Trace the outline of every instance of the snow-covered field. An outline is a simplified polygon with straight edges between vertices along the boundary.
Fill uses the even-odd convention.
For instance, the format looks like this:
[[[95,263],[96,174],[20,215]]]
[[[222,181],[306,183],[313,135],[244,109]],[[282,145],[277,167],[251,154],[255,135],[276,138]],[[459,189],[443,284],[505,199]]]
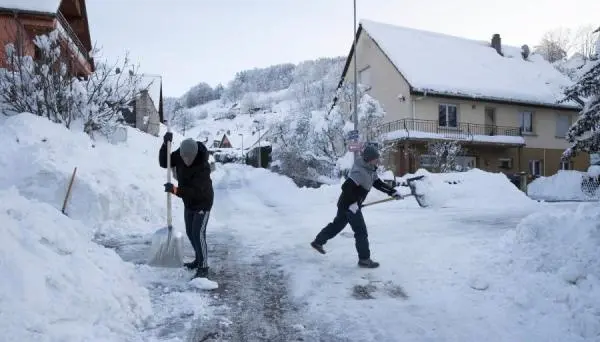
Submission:
[[[412,197],[364,208],[374,258],[383,264],[376,270],[357,269],[353,238],[349,228],[326,245],[327,255],[318,254],[308,245],[318,231],[334,217],[339,184],[313,189],[297,189],[291,180],[263,169],[254,169],[241,165],[218,165],[214,175],[215,205],[208,228],[209,262],[221,286],[213,292],[198,291],[188,284],[191,271],[150,268],[142,263],[150,236],[165,221],[164,171],[157,166],[157,150],[162,140],[128,129],[128,142],[115,145],[74,133],[41,118],[25,114],[10,118],[0,117],[0,141],[4,149],[0,157],[0,214],[4,229],[0,230],[0,341],[189,341],[188,335],[222,341],[211,325],[218,315],[221,329],[236,330],[238,334],[276,340],[335,341],[600,341],[600,264],[598,257],[600,209],[594,204],[548,204],[530,200],[503,176],[475,170],[460,174],[428,175],[417,189],[428,199],[429,208],[420,208]],[[78,171],[65,216],[60,211],[69,178],[75,165]],[[174,201],[174,228],[183,229],[181,201]],[[384,198],[374,190],[367,201]],[[93,242],[98,240],[112,248],[103,247]]]

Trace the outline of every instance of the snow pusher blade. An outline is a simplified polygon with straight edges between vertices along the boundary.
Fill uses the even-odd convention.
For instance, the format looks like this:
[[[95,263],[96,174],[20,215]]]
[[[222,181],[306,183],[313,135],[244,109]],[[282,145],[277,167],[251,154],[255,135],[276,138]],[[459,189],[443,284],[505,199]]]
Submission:
[[[416,200],[419,206],[423,208],[424,208],[428,207],[425,196],[422,194],[418,194],[417,191],[415,182],[424,178],[426,176],[422,175],[421,176],[411,177],[413,178],[408,178],[406,181],[407,186],[410,188],[411,194]]]
[[[147,264],[152,266],[177,268],[183,266],[183,237],[181,233],[174,232],[172,221],[172,193],[167,193],[167,226],[157,230],[153,236],[151,246],[149,251]],[[171,183],[171,142],[167,141],[167,182]],[[170,124],[167,120],[167,130],[170,131]]]
[[[411,193],[405,197],[409,196],[413,196],[416,200],[419,206],[425,208],[428,206],[425,200],[424,195],[418,194],[416,191],[416,187],[414,182],[420,180],[424,178],[424,176],[418,176],[407,179],[405,184],[400,185],[405,186],[410,188]],[[381,200],[379,200],[364,204],[362,207],[367,207],[373,205],[390,201],[395,200],[395,198],[391,197]]]

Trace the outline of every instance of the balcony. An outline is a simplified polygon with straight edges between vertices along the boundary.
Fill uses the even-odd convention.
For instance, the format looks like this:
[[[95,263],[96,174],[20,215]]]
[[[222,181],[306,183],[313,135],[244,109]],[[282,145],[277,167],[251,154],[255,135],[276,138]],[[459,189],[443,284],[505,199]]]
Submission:
[[[472,143],[482,143],[512,145],[523,146],[525,142],[519,127],[512,127],[458,122],[455,127],[440,126],[438,120],[406,119],[403,119],[387,123],[380,126],[380,133],[385,135],[387,140],[454,140]]]
[[[68,21],[60,11],[56,13],[57,24],[57,28],[65,37],[68,42],[69,46],[73,52],[77,53],[82,60],[86,62],[91,64],[91,59],[89,54],[85,47],[76,34],[72,28]]]

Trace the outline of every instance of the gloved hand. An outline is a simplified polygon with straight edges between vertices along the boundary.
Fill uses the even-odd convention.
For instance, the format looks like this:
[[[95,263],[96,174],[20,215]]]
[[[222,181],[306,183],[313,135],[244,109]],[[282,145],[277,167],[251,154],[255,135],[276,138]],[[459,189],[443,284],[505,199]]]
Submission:
[[[356,214],[356,213],[359,209],[358,204],[356,203],[354,203],[349,206],[349,210],[353,213]]]
[[[172,132],[168,132],[164,134],[163,141],[166,145],[167,142],[172,142],[173,135]]]
[[[175,186],[171,183],[165,183],[164,186],[164,191],[168,193],[177,194],[177,187]]]
[[[400,200],[404,198],[404,196],[397,190],[393,190],[395,191],[390,192],[390,196],[397,200]]]

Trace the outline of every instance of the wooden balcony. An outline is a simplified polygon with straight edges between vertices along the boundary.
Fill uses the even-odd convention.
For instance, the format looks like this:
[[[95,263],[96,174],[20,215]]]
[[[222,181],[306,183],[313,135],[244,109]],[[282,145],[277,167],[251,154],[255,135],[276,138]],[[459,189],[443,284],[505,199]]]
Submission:
[[[453,140],[477,143],[504,144],[509,145],[524,145],[525,143],[520,127],[512,127],[458,122],[453,126],[441,126],[437,120],[431,120],[413,119],[407,118],[383,124],[379,128],[380,133],[386,135],[387,140]]]
[[[75,52],[80,54],[83,59],[89,63],[91,63],[91,59],[89,53],[86,49],[84,45],[78,37],[74,30],[72,28],[68,21],[60,11],[56,13],[56,17],[59,28],[68,38],[70,42],[69,46],[73,46],[76,50]]]

